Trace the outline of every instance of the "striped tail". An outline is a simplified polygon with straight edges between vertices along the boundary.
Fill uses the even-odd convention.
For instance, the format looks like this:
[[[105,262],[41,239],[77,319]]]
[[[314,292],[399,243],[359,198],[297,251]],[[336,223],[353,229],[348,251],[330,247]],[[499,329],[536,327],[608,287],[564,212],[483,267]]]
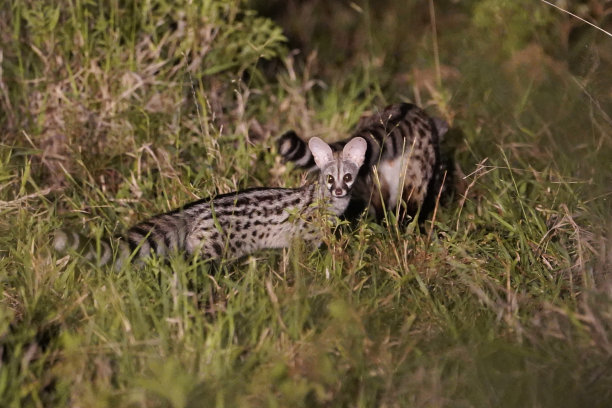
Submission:
[[[277,142],[277,148],[279,153],[284,160],[293,162],[297,166],[301,168],[308,169],[315,168],[316,166],[313,156],[305,141],[300,138],[292,129],[282,135]]]
[[[118,242],[119,250],[115,252],[110,242],[104,238],[99,240],[82,235],[74,231],[56,230],[53,241],[53,247],[58,253],[63,254],[72,251],[82,255],[88,261],[94,263],[99,266],[104,266],[114,261],[114,267],[119,269],[125,260],[128,259],[131,252],[128,244],[120,240]]]

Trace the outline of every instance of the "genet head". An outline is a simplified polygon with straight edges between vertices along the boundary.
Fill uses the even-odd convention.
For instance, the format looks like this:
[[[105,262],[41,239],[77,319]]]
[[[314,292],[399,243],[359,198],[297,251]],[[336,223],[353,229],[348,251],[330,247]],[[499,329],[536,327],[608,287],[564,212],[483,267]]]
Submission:
[[[320,182],[326,189],[332,197],[340,198],[348,195],[356,179],[359,169],[364,161],[367,144],[363,138],[359,137],[354,138],[345,145],[344,149],[340,152],[333,152],[330,146],[317,137],[312,137],[309,142],[309,147],[313,155],[316,164],[320,171]]]

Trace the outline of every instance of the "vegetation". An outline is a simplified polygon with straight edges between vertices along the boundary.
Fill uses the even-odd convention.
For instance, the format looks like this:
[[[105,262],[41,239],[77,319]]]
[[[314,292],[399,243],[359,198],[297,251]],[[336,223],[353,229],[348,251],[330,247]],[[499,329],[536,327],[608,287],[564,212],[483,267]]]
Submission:
[[[612,282],[611,277],[612,37],[543,2],[519,0],[329,2],[322,0],[296,1],[65,1],[8,0],[0,10],[0,406],[99,406],[170,407],[301,406],[608,406],[612,400]],[[365,220],[328,238],[325,247],[315,251],[298,243],[289,250],[265,252],[218,267],[176,259],[113,271],[89,264],[75,254],[60,256],[50,249],[54,229],[69,226],[97,237],[117,233],[139,220],[198,198],[252,186],[298,186],[302,177],[278,161],[274,138],[287,129],[332,140],[351,132],[363,112],[403,100],[413,101],[453,124],[448,140],[464,173],[468,194],[438,208],[422,230],[413,225],[405,230]],[[598,0],[554,3],[612,33],[612,9]]]

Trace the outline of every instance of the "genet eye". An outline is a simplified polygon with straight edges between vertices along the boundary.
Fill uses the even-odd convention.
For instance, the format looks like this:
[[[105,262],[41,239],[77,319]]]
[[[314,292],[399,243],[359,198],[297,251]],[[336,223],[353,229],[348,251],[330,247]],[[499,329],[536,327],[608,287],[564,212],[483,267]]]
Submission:
[[[327,178],[327,183],[329,184],[333,184],[334,182],[334,177],[332,175],[328,175]]]
[[[348,173],[344,175],[343,180],[346,183],[348,183],[352,181],[352,177],[351,174]]]

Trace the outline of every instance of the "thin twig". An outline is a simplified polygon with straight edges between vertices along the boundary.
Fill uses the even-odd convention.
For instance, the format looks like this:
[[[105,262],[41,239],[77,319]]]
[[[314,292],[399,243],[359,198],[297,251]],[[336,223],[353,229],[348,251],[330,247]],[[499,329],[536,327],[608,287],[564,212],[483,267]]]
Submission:
[[[7,208],[17,206],[23,202],[33,198],[44,196],[48,194],[54,190],[53,188],[46,188],[31,194],[26,195],[11,201],[4,201],[0,200],[0,208],[5,207]]]
[[[187,71],[189,78],[192,94],[194,101],[197,113],[201,134],[206,135],[204,136],[209,137],[208,128],[203,125],[202,114],[201,116],[200,109],[193,79],[190,71],[188,69]],[[185,54],[183,52],[183,55],[185,59],[187,58]]]
[[[434,224],[436,219],[437,212],[441,196],[444,186],[447,174],[447,170],[446,172],[445,170],[442,182],[437,196],[433,214],[432,216],[431,227],[429,231],[427,239],[427,242],[429,245],[430,241],[431,235],[434,228]]]
[[[563,12],[572,16],[602,32],[611,37],[612,37],[612,33],[609,32],[586,20],[573,13],[545,0],[539,0],[546,4],[551,6]]]
[[[571,77],[574,81],[581,89],[595,106],[597,108],[605,122],[609,125],[612,126],[612,120],[610,117],[601,106],[601,105],[597,99],[596,99],[589,93],[584,85],[574,77],[573,76]]]
[[[493,169],[488,170],[484,172],[480,171],[486,166],[482,165],[489,159],[485,157],[481,162],[477,164],[477,168],[471,173],[467,176],[464,176],[463,179],[465,179],[470,176],[474,174],[474,177],[470,184],[467,186],[465,190],[461,196],[459,203],[459,211],[457,217],[456,227],[456,231],[460,230],[459,229],[460,218],[466,201],[468,196],[469,191],[476,183],[479,178],[493,170]]]
[[[441,88],[441,75],[438,45],[436,23],[435,10],[433,0],[429,0],[429,7],[430,17],[432,28],[432,39],[433,45],[434,57],[436,72],[436,78],[437,86]]]

